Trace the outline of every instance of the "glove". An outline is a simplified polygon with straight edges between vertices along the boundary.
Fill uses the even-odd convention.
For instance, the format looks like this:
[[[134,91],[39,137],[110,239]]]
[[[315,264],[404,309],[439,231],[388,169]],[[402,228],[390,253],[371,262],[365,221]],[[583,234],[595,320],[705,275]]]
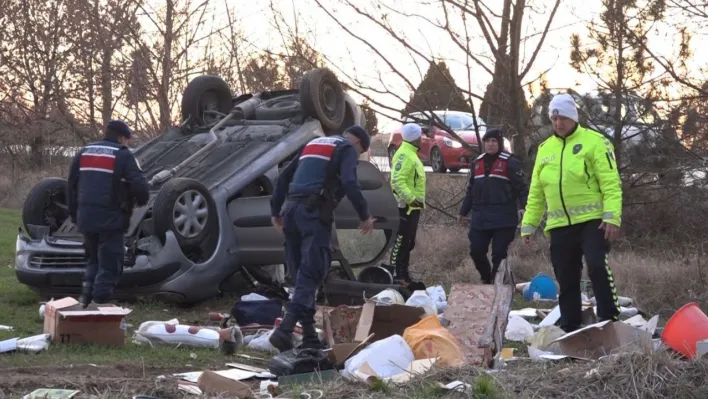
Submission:
[[[424,200],[420,200],[416,199],[409,205],[412,207],[424,207]]]

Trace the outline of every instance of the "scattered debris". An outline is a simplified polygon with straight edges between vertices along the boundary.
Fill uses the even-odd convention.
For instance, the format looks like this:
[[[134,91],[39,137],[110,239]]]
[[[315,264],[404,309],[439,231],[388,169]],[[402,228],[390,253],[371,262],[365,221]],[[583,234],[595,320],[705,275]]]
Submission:
[[[132,310],[112,305],[98,307],[92,304],[84,310],[76,299],[69,297],[64,298],[46,303],[46,312],[44,322],[44,333],[50,335],[53,344],[63,344],[82,343],[112,346],[123,346],[125,342],[125,333],[120,324]]]
[[[530,337],[534,335],[534,329],[530,323],[523,318],[518,316],[510,316],[505,333],[505,338],[508,340],[520,342],[524,342]]]
[[[69,399],[74,397],[80,393],[80,390],[51,389],[41,388],[43,389],[38,389],[23,397],[22,399]]]

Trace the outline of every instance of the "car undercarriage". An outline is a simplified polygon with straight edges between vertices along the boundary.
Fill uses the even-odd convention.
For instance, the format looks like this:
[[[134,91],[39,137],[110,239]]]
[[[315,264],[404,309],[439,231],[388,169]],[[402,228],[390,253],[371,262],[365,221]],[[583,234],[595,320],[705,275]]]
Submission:
[[[125,236],[125,264],[115,295],[116,299],[154,298],[171,302],[193,304],[230,291],[263,285],[285,295],[284,238],[271,225],[269,201],[277,176],[302,146],[315,137],[342,133],[348,126],[366,124],[361,109],[344,91],[335,76],[328,69],[315,69],[306,74],[299,89],[241,95],[234,98],[227,84],[217,76],[200,76],[192,80],[184,90],[182,102],[182,123],[134,150],[134,154],[151,186],[151,195],[147,205],[133,209],[129,228]],[[23,208],[23,227],[19,229],[16,248],[16,274],[19,281],[46,297],[79,294],[86,263],[82,236],[71,222],[66,204],[67,182],[62,178],[48,178],[39,182],[28,195]],[[385,177],[371,162],[359,161],[358,178],[372,215],[377,218],[373,238],[363,238],[357,231],[359,220],[351,204],[345,198],[336,209],[332,241],[333,267],[322,292],[328,302],[354,304],[389,287],[399,288],[388,278],[357,282],[353,269],[361,267],[375,267],[390,247],[398,225],[398,207]]]

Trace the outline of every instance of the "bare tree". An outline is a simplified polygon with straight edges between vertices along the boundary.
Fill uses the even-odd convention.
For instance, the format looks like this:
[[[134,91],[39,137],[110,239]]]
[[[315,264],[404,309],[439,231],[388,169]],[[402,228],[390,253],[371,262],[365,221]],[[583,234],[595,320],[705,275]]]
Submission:
[[[119,82],[124,82],[125,78],[120,75],[121,70],[127,69],[130,59],[122,56],[121,52],[132,34],[139,29],[136,17],[138,0],[122,0],[107,2],[101,2],[97,0],[66,0],[71,23],[69,30],[70,39],[74,44],[75,61],[72,67],[78,81],[73,90],[73,102],[78,104],[77,109],[86,109],[89,115],[84,115],[95,132],[99,130],[97,124],[99,119],[103,126],[112,118],[114,109],[118,101],[113,97]],[[95,116],[96,110],[100,110],[100,119]],[[98,92],[100,98],[95,98]]]
[[[33,124],[34,129],[25,130],[26,136],[21,138],[21,144],[30,145],[31,161],[34,167],[41,167],[43,162],[43,153],[52,135],[62,131],[54,122],[61,117],[56,106],[69,71],[68,66],[73,46],[67,39],[67,28],[70,24],[69,18],[64,1],[47,2],[36,0],[9,0],[3,7],[6,17],[5,23],[0,26],[0,34],[3,44],[0,48],[0,89],[6,90],[6,99],[15,102],[15,111],[22,110],[24,124]]]
[[[410,26],[431,26],[445,33],[460,55],[457,60],[463,63],[468,72],[467,89],[462,91],[474,112],[473,99],[485,100],[472,87],[471,69],[474,64],[487,72],[492,81],[492,95],[486,96],[487,115],[492,117],[491,123],[503,123],[520,135],[514,141],[514,152],[523,157],[525,144],[523,138],[524,115],[527,111],[523,94],[524,82],[540,51],[559,5],[559,0],[554,2],[542,31],[532,34],[540,38],[527,63],[523,65],[522,44],[528,39],[521,36],[523,24],[527,20],[525,11],[532,5],[525,0],[519,0],[512,6],[511,0],[505,0],[500,13],[495,12],[482,0],[442,0],[424,3],[426,11],[423,15],[411,13],[388,4],[382,0],[377,0],[365,9],[354,4],[349,0],[340,0],[339,4],[381,30],[400,44],[421,71],[419,59],[426,65],[436,61],[432,49],[424,51],[392,26],[389,16],[394,15],[410,20]],[[319,0],[314,0],[321,9],[334,20],[347,34],[364,43],[401,79],[411,92],[415,90],[415,84],[394,65],[393,58],[384,54],[376,45],[365,40],[353,30],[337,20],[330,8]],[[474,21],[482,33],[495,67],[490,68],[483,52],[471,45],[476,38],[470,28],[470,21]],[[355,80],[354,85],[369,93],[385,93],[396,97],[405,102],[399,95],[395,95],[382,77],[375,88]],[[436,19],[432,17],[439,9],[442,17]],[[372,100],[380,108],[386,108]],[[499,27],[495,29],[495,20]]]
[[[147,4],[140,4],[140,14],[152,23],[143,27],[151,32],[133,32],[135,55],[141,60],[136,64],[147,69],[145,73],[149,79],[149,86],[155,94],[151,99],[157,103],[160,114],[156,116],[149,105],[143,109],[150,119],[150,121],[142,121],[142,112],[136,114],[136,118],[140,119],[153,134],[165,130],[173,121],[173,112],[176,105],[176,99],[196,67],[190,57],[190,51],[196,50],[198,45],[205,43],[210,38],[203,30],[206,23],[209,0],[202,0],[198,2],[191,0],[164,0],[164,7],[155,8]]]

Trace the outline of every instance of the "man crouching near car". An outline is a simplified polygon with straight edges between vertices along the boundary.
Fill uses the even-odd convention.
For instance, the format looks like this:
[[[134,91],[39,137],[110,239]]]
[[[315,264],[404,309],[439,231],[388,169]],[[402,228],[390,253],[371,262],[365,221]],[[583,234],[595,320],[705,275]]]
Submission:
[[[368,214],[368,205],[360,188],[357,177],[358,157],[369,149],[370,137],[366,130],[358,126],[351,126],[341,135],[316,138],[309,142],[289,164],[278,178],[271,200],[271,219],[276,229],[285,235],[286,261],[289,275],[294,281],[295,289],[291,300],[286,306],[286,311],[281,324],[268,339],[274,347],[283,352],[293,348],[293,332],[298,320],[303,327],[303,340],[301,348],[324,349],[324,345],[318,338],[315,327],[316,299],[317,290],[324,281],[331,264],[331,251],[330,247],[334,210],[346,194],[361,220],[360,229],[365,235],[372,232],[375,220]]]
[[[129,226],[129,217],[133,203],[141,206],[147,204],[149,197],[149,185],[127,144],[131,140],[132,132],[123,121],[111,121],[106,126],[104,140],[92,143],[81,149],[74,157],[68,179],[68,206],[70,215],[84,239],[84,245],[87,262],[81,292],[80,302],[85,309],[90,303],[104,304],[110,301],[123,269],[125,246],[124,235]],[[126,209],[125,203],[131,204],[131,209]]]

